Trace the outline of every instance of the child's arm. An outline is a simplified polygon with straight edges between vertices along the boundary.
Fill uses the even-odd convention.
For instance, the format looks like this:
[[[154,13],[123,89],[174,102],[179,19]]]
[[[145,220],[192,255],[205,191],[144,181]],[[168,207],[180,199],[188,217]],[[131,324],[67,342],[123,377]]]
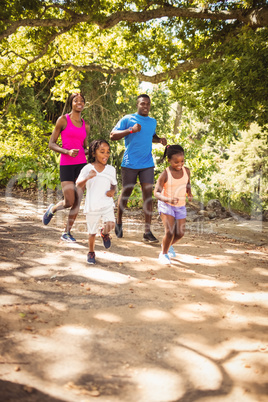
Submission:
[[[106,193],[106,196],[110,197],[114,197],[116,190],[116,185],[111,185],[110,191],[109,189]]]
[[[191,192],[190,174],[190,172],[189,168],[186,168],[185,166],[186,171],[188,175],[188,182],[186,187],[186,191],[188,198],[189,201],[192,201],[193,197],[192,193]]]
[[[96,171],[92,169],[92,171],[91,169],[86,177],[81,176],[80,178],[80,174],[76,182],[76,186],[79,188],[83,188],[83,190],[85,186],[87,181],[96,176]]]
[[[161,201],[171,203],[171,204],[175,204],[178,202],[178,198],[170,198],[163,195],[161,193],[163,189],[164,185],[167,180],[167,174],[166,169],[160,176],[157,181],[154,192],[155,197]]]

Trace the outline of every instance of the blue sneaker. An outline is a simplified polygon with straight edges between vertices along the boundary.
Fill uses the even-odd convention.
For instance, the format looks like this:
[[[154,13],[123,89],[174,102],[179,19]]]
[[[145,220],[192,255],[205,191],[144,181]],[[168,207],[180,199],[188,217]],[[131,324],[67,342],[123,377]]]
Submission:
[[[63,233],[61,237],[62,240],[69,242],[76,242],[76,239],[72,236],[70,232],[68,233]]]
[[[87,263],[90,264],[94,264],[96,263],[95,256],[95,252],[88,252],[87,257]]]
[[[109,234],[103,234],[102,230],[101,232],[101,236],[103,241],[103,244],[106,249],[110,248],[111,244],[111,239]]]
[[[175,250],[174,249],[172,245],[171,245],[168,251],[168,254],[169,258],[175,258],[176,256]]]
[[[50,221],[54,215],[51,211],[51,210],[54,205],[55,204],[50,204],[48,208],[43,217],[43,223],[44,225],[48,225]]]

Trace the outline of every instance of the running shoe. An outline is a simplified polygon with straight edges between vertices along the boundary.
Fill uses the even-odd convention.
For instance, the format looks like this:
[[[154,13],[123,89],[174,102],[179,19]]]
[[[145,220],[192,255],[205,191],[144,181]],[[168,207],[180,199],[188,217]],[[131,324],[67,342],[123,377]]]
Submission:
[[[171,245],[168,251],[168,254],[169,258],[175,258],[176,256],[175,250],[174,249],[172,245]]]
[[[67,242],[76,242],[76,239],[72,236],[70,232],[68,233],[67,234],[66,232],[62,234],[61,239]]]
[[[159,256],[158,260],[161,265],[169,265],[171,264],[170,259],[168,255],[169,254],[163,254],[162,251],[159,255]]]
[[[106,249],[110,248],[111,244],[111,239],[109,233],[107,234],[105,234],[102,232],[103,228],[101,231],[101,235],[103,242],[103,244]]]
[[[145,242],[152,243],[158,243],[159,241],[152,233],[150,230],[148,233],[144,233],[143,237],[143,241]]]
[[[115,233],[117,237],[118,238],[122,238],[123,236],[122,222],[121,224],[115,223]]]
[[[88,252],[87,257],[87,263],[90,264],[94,264],[96,263],[95,256],[95,252]]]
[[[43,223],[44,225],[48,225],[50,221],[54,215],[51,211],[51,210],[54,205],[55,204],[50,204],[48,208],[43,217]]]

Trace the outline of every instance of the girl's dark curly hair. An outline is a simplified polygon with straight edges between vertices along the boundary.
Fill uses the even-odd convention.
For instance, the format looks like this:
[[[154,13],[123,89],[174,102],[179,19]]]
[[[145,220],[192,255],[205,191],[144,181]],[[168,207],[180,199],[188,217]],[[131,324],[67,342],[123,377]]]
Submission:
[[[161,163],[167,157],[169,159],[171,159],[172,156],[176,154],[180,154],[184,155],[184,149],[179,145],[167,145],[165,149],[164,154],[161,160]]]
[[[91,163],[95,161],[95,153],[96,151],[100,146],[103,143],[107,144],[109,147],[110,150],[110,145],[106,140],[102,139],[97,139],[99,140],[93,140],[89,145],[88,162]]]
[[[85,98],[83,94],[79,93],[74,93],[70,95],[68,103],[71,110],[72,108],[72,103],[74,98],[78,96],[81,96],[83,99],[85,103]]]

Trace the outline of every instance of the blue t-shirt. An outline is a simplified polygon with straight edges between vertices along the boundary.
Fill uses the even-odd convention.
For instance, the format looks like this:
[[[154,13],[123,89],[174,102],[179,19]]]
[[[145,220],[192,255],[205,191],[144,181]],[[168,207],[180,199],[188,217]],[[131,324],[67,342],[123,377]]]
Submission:
[[[114,128],[114,130],[124,130],[130,127],[132,127],[137,123],[141,125],[141,131],[136,133],[132,133],[124,137],[125,145],[125,150],[121,166],[133,169],[142,169],[147,168],[155,166],[154,165],[152,154],[152,144],[153,136],[155,135],[157,123],[155,119],[148,116],[142,116],[137,113],[124,116],[117,124]]]

